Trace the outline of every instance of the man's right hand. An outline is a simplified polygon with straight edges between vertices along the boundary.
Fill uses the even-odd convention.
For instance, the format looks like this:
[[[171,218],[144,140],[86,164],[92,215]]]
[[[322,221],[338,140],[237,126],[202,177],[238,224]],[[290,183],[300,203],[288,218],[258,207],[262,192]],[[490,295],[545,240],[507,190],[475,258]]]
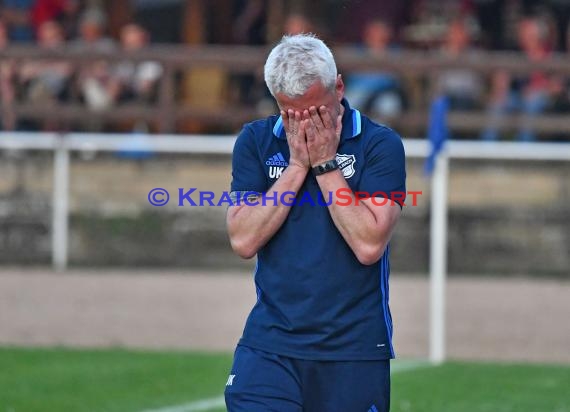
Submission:
[[[281,115],[286,133],[288,143],[290,151],[290,155],[289,164],[298,166],[306,170],[308,170],[310,166],[309,156],[305,131],[306,121],[302,119],[302,113],[289,110],[286,112],[282,110]]]

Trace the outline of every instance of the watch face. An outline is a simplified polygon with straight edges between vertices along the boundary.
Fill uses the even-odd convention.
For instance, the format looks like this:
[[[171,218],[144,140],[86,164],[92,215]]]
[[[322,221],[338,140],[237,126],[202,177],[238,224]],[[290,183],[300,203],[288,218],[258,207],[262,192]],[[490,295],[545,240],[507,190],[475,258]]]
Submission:
[[[317,166],[313,168],[314,173],[318,176],[319,175],[329,172],[338,168],[338,164],[336,160],[334,159],[322,164]]]

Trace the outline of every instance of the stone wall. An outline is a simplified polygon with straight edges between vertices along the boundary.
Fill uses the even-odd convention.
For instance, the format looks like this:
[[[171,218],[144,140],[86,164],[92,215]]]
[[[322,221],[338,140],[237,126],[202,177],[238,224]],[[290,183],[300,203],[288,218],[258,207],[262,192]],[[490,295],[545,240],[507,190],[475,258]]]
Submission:
[[[225,207],[177,207],[177,188],[208,190],[220,195],[229,186],[231,170],[228,157],[216,156],[159,155],[149,159],[122,158],[109,154],[84,153],[73,156],[71,171],[70,263],[77,266],[234,267],[252,267],[253,262],[241,261],[230,250],[224,225]],[[449,268],[452,273],[520,274],[570,276],[570,165],[561,163],[453,161],[451,165],[449,224]],[[0,164],[0,264],[44,264],[50,261],[51,233],[50,229],[52,160],[49,154],[29,153],[4,155]],[[399,271],[426,272],[428,268],[429,238],[429,181],[423,176],[421,161],[408,161],[408,190],[422,191],[417,205],[406,207],[393,241],[393,267]],[[163,187],[171,193],[171,201],[164,207],[153,207],[148,203],[147,192],[156,187]]]

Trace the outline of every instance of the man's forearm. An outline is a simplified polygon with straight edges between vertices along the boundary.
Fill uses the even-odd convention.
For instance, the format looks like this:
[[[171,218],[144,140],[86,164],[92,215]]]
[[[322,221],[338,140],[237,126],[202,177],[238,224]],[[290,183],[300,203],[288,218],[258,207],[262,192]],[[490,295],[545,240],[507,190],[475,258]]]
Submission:
[[[391,206],[389,201],[383,208],[389,208],[394,207],[398,208],[397,213],[387,209],[385,213],[374,213],[366,201],[355,196],[352,192],[340,170],[336,170],[317,177],[317,181],[325,198],[332,195],[332,200],[328,207],[335,225],[343,237],[360,261],[365,264],[371,264],[378,260],[385,248],[391,236],[392,230],[399,215],[399,205]],[[346,189],[342,197],[338,197],[339,189]],[[347,192],[351,197],[350,202],[346,197]]]
[[[307,175],[307,169],[295,165],[291,165],[286,168],[281,176],[269,191],[268,201],[263,202],[259,198],[255,205],[244,204],[237,206],[231,206],[228,210],[227,221],[229,237],[233,248],[241,257],[248,258],[253,257],[257,252],[279,229],[289,214],[290,206],[282,201],[285,194],[292,192],[296,194],[302,185]]]

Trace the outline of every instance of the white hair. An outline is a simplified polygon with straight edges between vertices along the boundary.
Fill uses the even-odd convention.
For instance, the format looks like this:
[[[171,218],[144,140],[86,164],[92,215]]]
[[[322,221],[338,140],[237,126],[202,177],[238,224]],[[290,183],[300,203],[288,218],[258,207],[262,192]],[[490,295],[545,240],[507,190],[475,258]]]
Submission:
[[[322,40],[311,34],[285,35],[278,45],[273,48],[268,57],[264,69],[264,75],[266,84],[273,97],[278,93],[283,94],[291,98],[299,97],[305,93],[316,81],[320,81],[325,88],[334,89],[337,77],[337,68],[331,51]]]

